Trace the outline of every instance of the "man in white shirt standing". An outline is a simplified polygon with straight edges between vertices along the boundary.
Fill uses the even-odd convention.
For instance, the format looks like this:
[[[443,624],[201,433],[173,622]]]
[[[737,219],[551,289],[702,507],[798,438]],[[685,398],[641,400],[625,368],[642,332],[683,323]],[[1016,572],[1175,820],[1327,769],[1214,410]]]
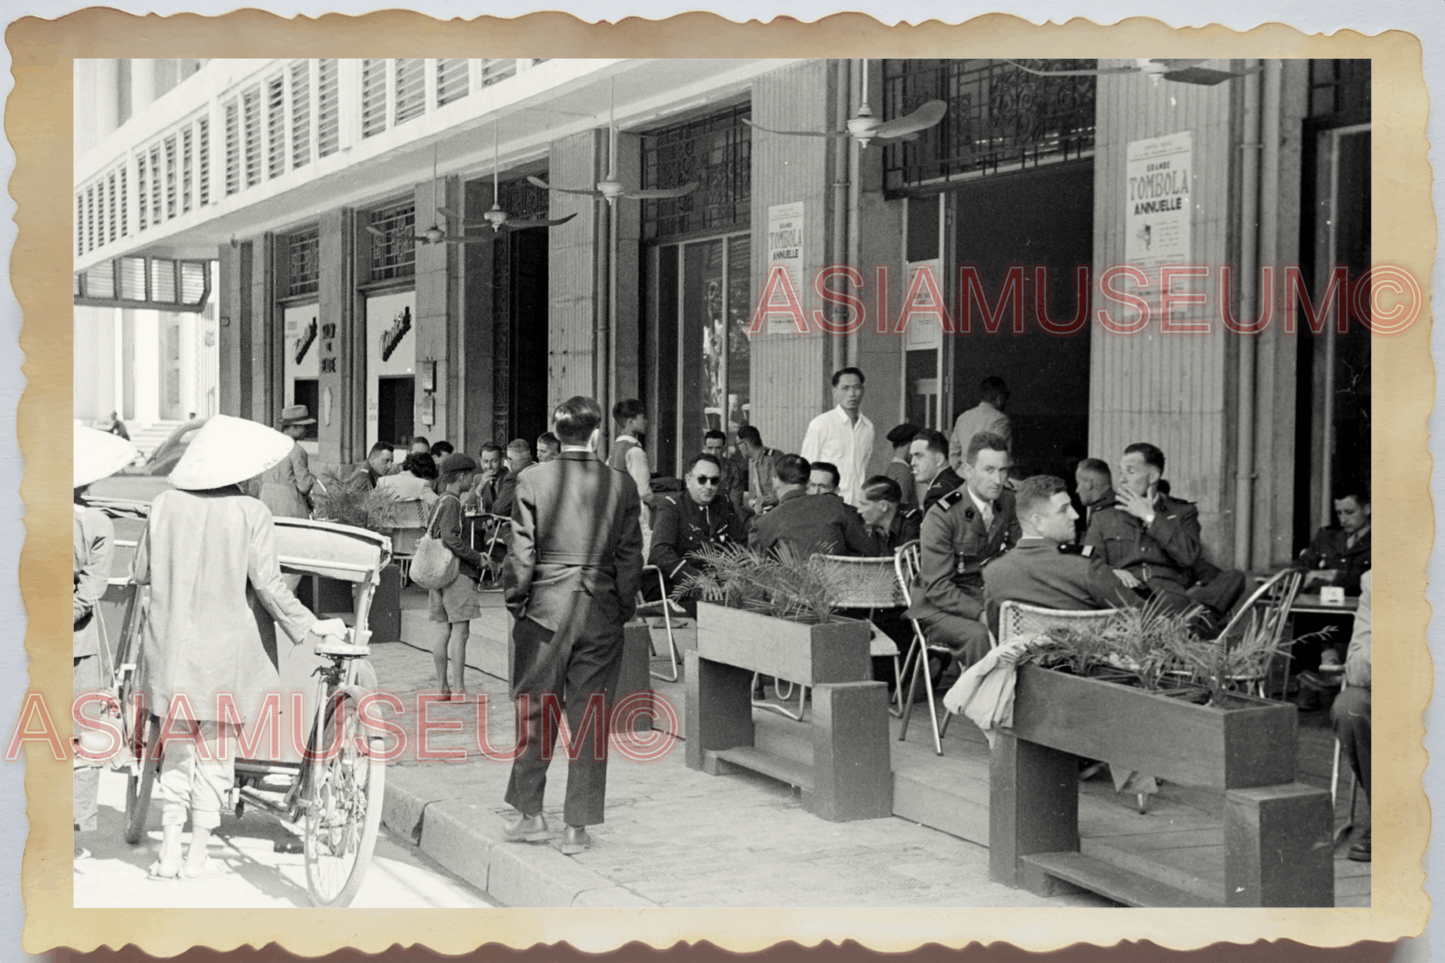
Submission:
[[[856,367],[847,367],[836,372],[832,378],[835,408],[816,417],[809,424],[800,453],[805,460],[830,462],[838,467],[840,478],[837,492],[847,504],[856,508],[860,504],[862,483],[867,478],[874,437],[874,425],[861,411],[861,403],[865,394],[864,373]]]
[[[1010,393],[1003,379],[996,376],[988,376],[980,384],[980,404],[959,414],[950,439],[949,454],[949,463],[955,471],[961,471],[961,465],[972,438],[977,434],[987,432],[1002,438],[1012,453],[1011,422],[1004,412]]]

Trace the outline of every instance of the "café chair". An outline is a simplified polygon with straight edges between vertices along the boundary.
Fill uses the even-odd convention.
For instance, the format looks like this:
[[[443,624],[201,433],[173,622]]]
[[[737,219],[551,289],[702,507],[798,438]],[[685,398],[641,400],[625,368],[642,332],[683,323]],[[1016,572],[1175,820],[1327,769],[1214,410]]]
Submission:
[[[871,633],[869,657],[892,658],[895,676],[895,695],[889,713],[898,719],[903,714],[903,697],[901,653],[895,641],[872,624],[874,613],[880,609],[894,609],[906,607],[905,596],[897,581],[895,569],[896,556],[860,557],[824,555],[823,559],[834,569],[839,593],[837,605],[838,609],[867,610]]]
[[[662,617],[668,642],[668,652],[670,663],[669,673],[664,673],[650,669],[651,676],[669,682],[677,682],[679,677],[680,657],[674,634],[673,619],[674,604],[669,598],[664,578],[660,569],[655,565],[648,564],[642,568],[643,579],[656,578],[658,586],[658,600],[648,602],[639,589],[635,614],[635,618],[647,619],[658,615]]]
[[[916,619],[910,618],[914,637],[903,663],[902,674],[908,674],[908,665],[912,664],[909,688],[903,704],[899,741],[905,741],[919,679],[922,676],[932,727],[936,755],[943,756],[941,741],[951,713],[946,710],[942,725],[940,724],[928,661],[929,653],[952,657],[953,651],[946,646],[929,642],[923,629]],[[898,587],[905,606],[911,606],[911,590],[917,579],[921,563],[920,543],[915,539],[900,547],[895,554],[895,573]]]
[[[1229,648],[1237,645],[1251,625],[1264,636],[1259,641],[1266,647],[1277,645],[1289,624],[1290,612],[1303,581],[1304,572],[1294,569],[1285,569],[1264,580],[1245,601],[1217,638]],[[1273,667],[1272,660],[1259,667],[1258,671],[1239,675],[1230,681],[1248,690],[1252,689],[1262,699],[1266,694],[1266,685]],[[1288,655],[1286,655],[1285,687],[1288,683]]]

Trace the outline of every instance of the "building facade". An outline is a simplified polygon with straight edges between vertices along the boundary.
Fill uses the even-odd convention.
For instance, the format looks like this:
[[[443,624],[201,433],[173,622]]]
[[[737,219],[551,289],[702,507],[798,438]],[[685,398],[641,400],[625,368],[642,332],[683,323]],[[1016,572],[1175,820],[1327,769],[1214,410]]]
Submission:
[[[1116,463],[1126,443],[1149,440],[1166,451],[1173,493],[1198,503],[1210,553],[1221,563],[1260,570],[1287,560],[1327,517],[1333,484],[1369,477],[1369,338],[1358,309],[1341,329],[1324,315],[1332,278],[1343,305],[1366,304],[1354,284],[1369,268],[1369,78],[1367,61],[1209,61],[1205,67],[1238,75],[1213,85],[1111,71],[1132,61],[895,60],[259,60],[178,62],[174,69],[77,61],[76,291],[77,307],[77,411],[86,315],[170,297],[203,342],[214,324],[217,410],[270,422],[291,402],[312,406],[322,464],[358,463],[372,442],[444,437],[468,451],[545,431],[550,408],[571,394],[643,399],[651,425],[647,447],[658,474],[675,475],[707,429],[756,424],[768,445],[797,451],[809,419],[831,405],[830,373],[851,364],[867,374],[866,412],[878,428],[874,468],[888,461],[884,434],[901,420],[947,429],[989,374],[1007,379],[1019,470],[1062,473],[1085,453]],[[944,119],[912,139],[863,143],[843,132],[865,109],[888,121],[940,100]],[[156,74],[177,81],[114,124],[81,117],[81,99],[115,104],[106,87],[157,90]],[[696,185],[686,197],[630,198],[626,192]],[[88,365],[124,367],[102,349]]]

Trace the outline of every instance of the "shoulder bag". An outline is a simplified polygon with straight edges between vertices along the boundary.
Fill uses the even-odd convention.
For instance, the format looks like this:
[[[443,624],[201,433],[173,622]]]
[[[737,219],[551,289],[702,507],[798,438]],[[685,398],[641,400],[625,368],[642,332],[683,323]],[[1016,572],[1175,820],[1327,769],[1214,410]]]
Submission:
[[[445,499],[439,499],[431,514],[426,530],[419,539],[410,566],[409,577],[411,581],[427,589],[442,590],[452,584],[459,575],[459,561],[456,555],[433,533],[437,515]]]

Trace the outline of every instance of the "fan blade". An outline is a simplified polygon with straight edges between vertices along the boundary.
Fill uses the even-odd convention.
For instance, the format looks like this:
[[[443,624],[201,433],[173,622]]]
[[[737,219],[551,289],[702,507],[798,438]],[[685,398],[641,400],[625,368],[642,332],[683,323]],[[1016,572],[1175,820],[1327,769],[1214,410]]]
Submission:
[[[445,240],[446,243],[453,244],[465,244],[483,242],[490,242],[494,240],[494,235],[490,234],[480,235],[471,235],[465,234],[460,236],[448,236]]]
[[[790,136],[831,137],[844,137],[848,136],[846,131],[803,131],[781,130],[763,127],[746,118],[742,118],[742,122],[756,130],[776,134]]]
[[[872,136],[876,139],[884,139],[895,138],[925,130],[938,124],[947,113],[947,104],[941,100],[930,100],[906,116],[889,121],[876,128]]]
[[[1086,70],[1042,71],[1011,60],[1002,61],[1028,73],[1039,76],[1096,76],[1116,74],[1135,73],[1139,72],[1141,68],[1136,65]]]
[[[691,194],[699,187],[699,183],[694,181],[680,187],[667,189],[645,189],[625,192],[624,197],[647,200],[678,198]]]
[[[519,221],[509,221],[503,226],[507,229],[512,230],[540,227],[549,227],[564,224],[578,216],[574,213],[562,218],[554,219],[531,219]]]
[[[540,178],[533,176],[528,176],[527,181],[535,186],[546,190],[564,193],[588,196],[596,198],[602,196],[599,192],[594,189],[585,190],[579,189],[571,189],[548,184],[548,183]]]
[[[461,214],[444,207],[438,207],[436,210],[445,217],[449,219],[453,219],[465,223],[465,220]]]
[[[1156,58],[1149,61],[1150,63],[1163,65],[1167,71],[1172,71],[1194,66],[1205,62],[1205,58],[1195,59],[1172,59]]]
[[[389,237],[388,233],[372,225],[368,224],[364,226],[368,232],[384,240]]]
[[[1194,67],[1168,71],[1163,74],[1164,80],[1199,85],[1212,86],[1236,78],[1259,72],[1263,67],[1257,66],[1243,71],[1235,72],[1223,71],[1206,68]]]

